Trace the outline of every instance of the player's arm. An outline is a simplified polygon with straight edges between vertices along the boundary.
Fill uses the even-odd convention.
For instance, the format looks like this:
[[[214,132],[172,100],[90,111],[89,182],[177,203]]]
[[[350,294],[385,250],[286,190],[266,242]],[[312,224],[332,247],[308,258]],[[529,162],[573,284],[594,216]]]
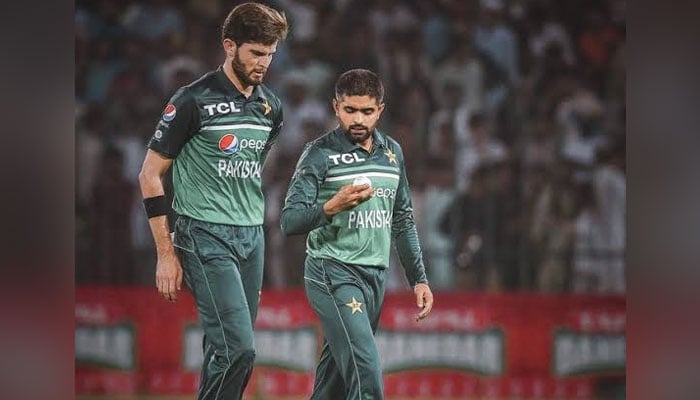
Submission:
[[[415,223],[410,195],[410,191],[402,151],[398,145],[395,150],[400,164],[400,178],[393,210],[392,223],[392,238],[409,283],[414,291],[417,305],[421,310],[417,316],[417,320],[427,317],[433,306],[433,296],[429,287]]]
[[[326,159],[319,149],[313,145],[307,145],[297,164],[295,172],[290,182],[281,216],[281,227],[284,233],[289,235],[306,233],[331,222],[333,216],[338,213],[354,207],[371,196],[372,188],[368,185],[361,185],[357,186],[345,185],[328,201],[321,203],[318,199],[319,190],[327,171]]]
[[[177,297],[176,291],[181,290],[182,278],[182,270],[179,260],[176,255],[170,235],[167,214],[169,207],[165,199],[165,193],[162,179],[166,172],[171,166],[173,161],[150,149],[148,149],[139,177],[140,186],[143,197],[151,231],[155,242],[157,254],[156,279],[156,285],[160,294],[165,298],[171,301],[175,301]]]
[[[300,234],[308,232],[316,228],[331,223],[323,211],[323,205],[318,202],[318,192],[326,172],[326,166],[319,149],[312,144],[307,144],[297,163],[295,171],[290,181],[285,199],[280,221],[282,231],[287,235]]]
[[[170,204],[166,203],[163,181],[163,177],[181,150],[197,129],[199,122],[199,116],[194,98],[186,89],[182,88],[176,92],[170,100],[157,124],[155,132],[148,145],[148,150],[139,177],[140,186],[144,201],[144,206],[156,247],[158,260],[156,267],[156,286],[163,297],[171,301],[175,301],[177,297],[176,291],[181,289],[182,277],[182,270],[179,260],[176,255],[169,232],[169,225],[166,216],[170,210]]]
[[[402,155],[398,147],[395,151],[398,157],[400,172],[400,177],[393,209],[392,224],[392,238],[394,242],[401,262],[406,272],[408,280],[412,287],[419,283],[427,283],[427,279],[412,208],[409,187]]]

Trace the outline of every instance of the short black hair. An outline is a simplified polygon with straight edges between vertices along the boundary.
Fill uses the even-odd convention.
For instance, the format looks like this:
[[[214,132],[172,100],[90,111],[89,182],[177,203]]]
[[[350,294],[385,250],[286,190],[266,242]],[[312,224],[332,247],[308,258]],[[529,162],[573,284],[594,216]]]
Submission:
[[[271,45],[277,41],[284,40],[288,32],[288,24],[285,13],[278,11],[263,4],[248,2],[239,5],[233,8],[225,20],[222,27],[222,41],[226,39],[232,40],[239,46],[244,43],[259,43],[265,45]]]
[[[335,96],[338,100],[344,96],[368,96],[376,99],[379,104],[383,103],[384,93],[384,88],[382,83],[377,74],[367,69],[352,69],[341,74],[337,80],[335,86]]]

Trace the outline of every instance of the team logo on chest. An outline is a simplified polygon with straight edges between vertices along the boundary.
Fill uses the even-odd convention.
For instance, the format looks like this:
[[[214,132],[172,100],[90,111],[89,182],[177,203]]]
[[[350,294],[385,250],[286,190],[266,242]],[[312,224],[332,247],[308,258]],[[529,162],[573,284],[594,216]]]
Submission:
[[[221,151],[226,154],[229,155],[236,153],[240,148],[238,139],[235,135],[231,134],[225,134],[219,139],[218,146]]]
[[[272,108],[269,104],[265,98],[262,104],[264,111],[264,115],[267,116],[270,112]]]
[[[396,157],[396,155],[392,150],[388,149],[384,154],[386,155],[390,162],[390,163],[397,164]]]

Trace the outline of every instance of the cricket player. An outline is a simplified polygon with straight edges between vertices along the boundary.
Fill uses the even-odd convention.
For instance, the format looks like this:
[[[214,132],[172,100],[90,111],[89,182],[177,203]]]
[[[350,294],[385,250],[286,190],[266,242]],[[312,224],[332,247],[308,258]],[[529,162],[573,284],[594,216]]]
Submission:
[[[384,297],[392,240],[396,247],[410,285],[413,289],[419,311],[417,320],[423,319],[431,312],[433,296],[429,288],[413,216],[403,154],[398,143],[377,129],[376,125],[384,109],[383,99],[384,89],[377,75],[369,70],[355,69],[341,74],[335,85],[335,97],[332,102],[339,124],[336,129],[307,144],[299,160],[286,195],[281,221],[282,230],[288,235],[307,233],[307,256],[304,269],[306,295],[322,326],[324,341],[311,400],[376,400],[384,398],[380,359],[374,338]]]
[[[232,9],[222,26],[222,46],[226,56],[223,65],[178,90],[167,104],[152,136],[139,178],[145,206],[157,250],[156,285],[160,294],[171,302],[176,300],[183,278],[193,294],[204,335],[203,345],[204,357],[197,399],[240,399],[251,375],[255,355],[253,331],[262,283],[264,244],[263,227],[264,200],[261,185],[261,169],[271,146],[280,132],[283,120],[281,101],[262,82],[279,42],[287,37],[288,24],[284,14],[259,3],[243,3]],[[165,200],[162,177],[172,165],[173,171],[174,200],[172,206],[177,216],[173,240],[170,235],[166,216],[170,206]]]

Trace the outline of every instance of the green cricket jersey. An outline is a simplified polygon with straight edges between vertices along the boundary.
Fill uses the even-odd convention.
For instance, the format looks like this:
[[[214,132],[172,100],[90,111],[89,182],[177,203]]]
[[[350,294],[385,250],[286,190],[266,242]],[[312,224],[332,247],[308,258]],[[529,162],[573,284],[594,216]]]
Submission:
[[[248,99],[239,92],[220,68],[181,88],[172,96],[147,147],[173,160],[174,209],[176,213],[207,222],[244,226],[262,225],[264,217],[264,202],[262,190],[261,170],[268,151],[280,132],[283,120],[281,101],[264,85],[257,85]]]
[[[288,234],[308,233],[307,242],[307,254],[312,257],[333,259],[349,264],[388,268],[391,244],[393,239],[410,284],[427,281],[413,215],[408,183],[405,170],[403,154],[398,143],[378,130],[374,131],[372,152],[368,152],[358,145],[351,143],[341,129],[338,128],[307,144],[299,160],[286,196],[281,221],[283,231]],[[350,185],[357,176],[364,176],[370,179],[374,192],[370,199],[349,210],[338,213],[329,221],[323,212],[323,204],[333,196],[341,186]]]

